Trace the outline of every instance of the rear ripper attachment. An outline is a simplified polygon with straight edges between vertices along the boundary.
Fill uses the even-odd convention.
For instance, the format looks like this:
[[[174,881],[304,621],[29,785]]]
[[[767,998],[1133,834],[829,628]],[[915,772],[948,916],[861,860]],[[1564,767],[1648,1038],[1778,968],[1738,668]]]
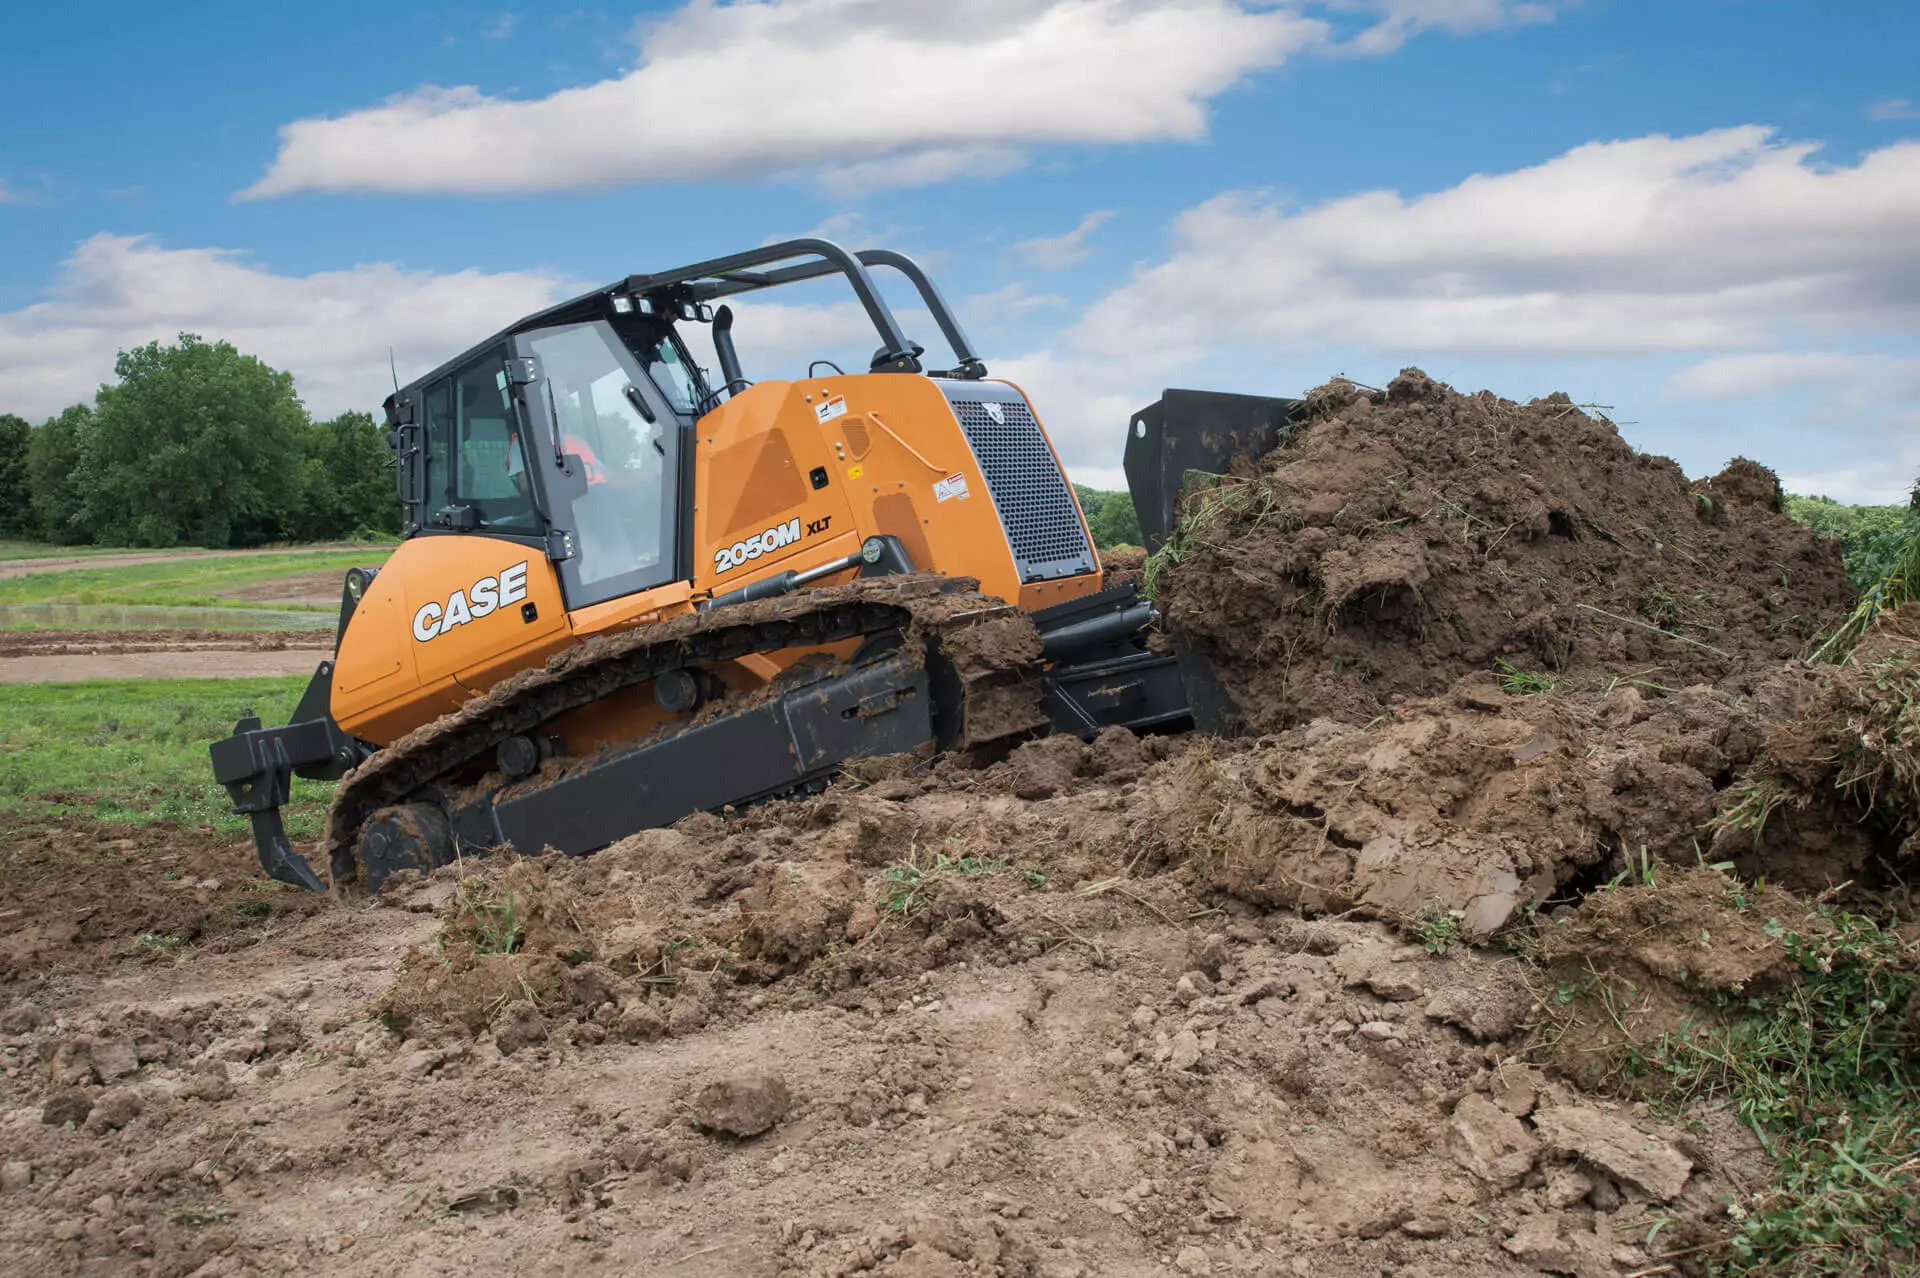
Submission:
[[[1173,659],[1145,651],[1142,632],[1154,614],[1129,586],[1030,615],[977,592],[972,581],[919,574],[879,578],[693,612],[583,645],[377,752],[339,731],[312,689],[289,727],[263,730],[253,718],[213,747],[216,773],[253,821],[262,865],[273,878],[320,891],[322,880],[289,844],[278,818],[292,775],[344,780],[333,800],[321,846],[332,885],[370,891],[400,869],[426,870],[496,846],[583,854],[697,811],[746,804],[822,785],[849,759],[920,750],[1006,745],[1051,728],[1089,737],[1114,723],[1145,730],[1185,727],[1185,705]],[[758,692],[725,699],[648,737],[577,759],[551,756],[541,729],[559,717],[628,687],[671,688],[717,663],[789,648],[807,648],[860,640],[859,651],[845,663],[801,664]]]

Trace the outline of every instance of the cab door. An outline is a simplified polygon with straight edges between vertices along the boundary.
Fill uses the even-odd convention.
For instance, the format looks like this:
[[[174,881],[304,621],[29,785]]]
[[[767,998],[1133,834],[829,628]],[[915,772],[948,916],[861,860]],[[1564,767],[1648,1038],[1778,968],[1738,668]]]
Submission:
[[[421,685],[440,688],[459,701],[517,671],[538,664],[572,640],[557,578],[546,552],[545,524],[532,494],[502,348],[482,357],[427,390],[425,407],[427,523],[413,541],[422,543],[405,576],[406,615]]]

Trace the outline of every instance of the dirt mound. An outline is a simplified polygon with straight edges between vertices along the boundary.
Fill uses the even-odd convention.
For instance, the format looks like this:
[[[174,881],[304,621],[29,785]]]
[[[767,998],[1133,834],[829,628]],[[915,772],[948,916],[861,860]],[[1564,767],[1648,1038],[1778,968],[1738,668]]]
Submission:
[[[277,943],[275,981],[261,983],[259,957],[199,955],[137,1001],[80,982],[51,993],[41,1020],[10,1022],[8,1212],[31,1267],[148,1263],[158,1274],[318,1263],[334,1273],[558,1267],[707,1275],[1014,1275],[1077,1278],[1113,1273],[1518,1274],[1626,1272],[1662,1263],[1672,1223],[1711,1218],[1736,1186],[1675,1127],[1594,1101],[1516,1059],[1532,999],[1525,961],[1459,946],[1410,944],[1376,922],[1302,919],[1217,893],[1188,863],[1157,860],[1128,830],[1186,776],[1164,746],[1112,734],[1094,747],[1049,741],[980,772],[947,761],[879,763],[816,798],[644,833],[592,858],[470,862],[427,879],[398,875],[376,899],[335,909]]]
[[[1798,652],[1851,601],[1851,589],[1837,547],[1780,515],[1778,479],[1744,458],[1710,481],[1693,486],[1671,460],[1634,453],[1607,419],[1590,415],[1562,394],[1520,405],[1485,392],[1466,396],[1409,368],[1380,393],[1337,381],[1309,394],[1310,419],[1249,474],[1234,476],[1189,502],[1155,595],[1172,626],[1212,659],[1252,725],[1268,732],[1324,715],[1364,724],[1401,697],[1436,694],[1465,672],[1504,669],[1517,676],[1633,678],[1673,688],[1701,682],[1737,685]]]

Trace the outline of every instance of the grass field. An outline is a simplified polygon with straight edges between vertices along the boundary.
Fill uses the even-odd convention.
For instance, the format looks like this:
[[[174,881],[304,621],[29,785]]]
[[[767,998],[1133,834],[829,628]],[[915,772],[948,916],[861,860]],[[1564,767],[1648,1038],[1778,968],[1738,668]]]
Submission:
[[[390,553],[384,549],[346,549],[330,547],[268,554],[205,558],[93,568],[81,567],[0,580],[0,606],[40,604],[105,604],[204,607],[234,606],[232,591],[309,573],[343,572],[353,566],[378,566]],[[337,604],[326,605],[249,601],[245,608],[290,611],[335,611]]]
[[[213,740],[227,735],[244,707],[252,707],[268,723],[284,723],[308,681],[305,676],[278,678],[98,681],[85,683],[0,685],[0,825],[20,828],[75,819],[109,822],[171,821],[210,825],[223,834],[245,834],[247,819],[232,813],[224,791],[212,779],[206,747]],[[298,838],[318,835],[332,785],[295,780],[293,802],[284,812],[289,831]]]

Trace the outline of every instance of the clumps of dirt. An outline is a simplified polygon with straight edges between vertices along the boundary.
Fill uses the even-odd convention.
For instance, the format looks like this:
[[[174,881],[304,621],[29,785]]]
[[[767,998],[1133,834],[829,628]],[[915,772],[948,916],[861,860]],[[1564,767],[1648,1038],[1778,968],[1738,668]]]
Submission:
[[[1904,879],[1920,854],[1920,605],[1911,604],[1881,615],[1843,662],[1804,675],[1811,690],[1771,729],[1763,749],[1731,791],[1714,828],[1713,855],[1732,860],[1749,876],[1763,874],[1797,888],[1819,892],[1843,881]]]
[[[1269,732],[1324,716],[1364,724],[1404,697],[1436,694],[1465,673],[1505,668],[1549,680],[1593,676],[1637,679],[1676,689],[1701,681],[1736,687],[1801,650],[1851,602],[1852,590],[1837,547],[1779,514],[1778,481],[1764,468],[1742,458],[1704,484],[1691,485],[1672,460],[1635,453],[1605,417],[1591,415],[1561,393],[1521,405],[1484,392],[1467,396],[1410,368],[1378,393],[1338,380],[1308,395],[1310,418],[1252,470],[1189,497],[1180,529],[1164,554],[1155,595],[1170,625],[1212,662],[1252,726]]]
[[[1579,696],[1509,696],[1489,681],[1468,679],[1446,697],[1409,701],[1365,730],[1324,718],[1252,744],[1198,743],[1155,782],[1137,787],[1128,819],[1131,838],[1160,858],[1189,862],[1200,883],[1256,904],[1324,912],[1356,909],[1415,929],[1445,927],[1471,940],[1486,940],[1525,912],[1548,905],[1583,878],[1635,861],[1693,864],[1702,829],[1719,808],[1719,788],[1757,748],[1765,729],[1750,705],[1707,687],[1650,697],[1633,687]]]
[[[207,833],[164,821],[146,825],[99,824],[72,819],[61,827],[12,828],[0,835],[0,898],[9,916],[0,932],[0,985],[37,982],[55,971],[127,961],[166,962],[193,948],[218,952],[244,948],[285,930],[291,922],[325,908],[325,899],[264,878],[250,844],[210,838]]]
[[[577,915],[575,899],[539,863],[511,860],[458,880],[445,908],[442,926],[430,950],[415,947],[405,958],[393,985],[378,1005],[379,1016],[391,1029],[404,1030],[423,1017],[477,1034],[490,1028],[505,1055],[546,1039],[548,1029],[539,1009],[565,1002],[596,1009],[609,992],[593,959],[594,945]]]

